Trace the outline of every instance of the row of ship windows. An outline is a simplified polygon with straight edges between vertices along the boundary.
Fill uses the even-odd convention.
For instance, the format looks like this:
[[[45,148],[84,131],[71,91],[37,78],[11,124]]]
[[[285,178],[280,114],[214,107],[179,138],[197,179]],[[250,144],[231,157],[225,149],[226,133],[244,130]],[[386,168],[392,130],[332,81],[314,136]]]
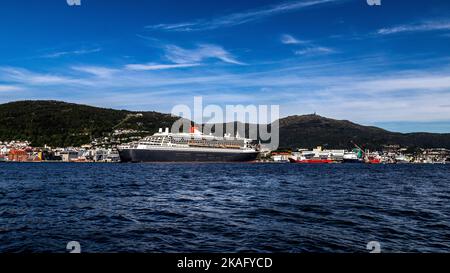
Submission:
[[[179,142],[173,144],[201,144],[205,146],[209,146],[213,147],[218,146],[242,146],[238,143],[229,143],[225,142],[221,143],[216,143],[198,142]],[[147,145],[156,146],[161,146],[161,144],[165,144],[166,142],[163,143],[159,142],[160,143],[154,142],[144,142],[143,144]]]
[[[157,145],[163,143],[167,143],[170,141],[173,143],[179,143],[186,144],[190,143],[199,144],[203,144],[212,143],[211,141],[201,140],[178,139],[176,139],[158,138],[160,137],[156,138],[153,138],[149,139],[148,143]],[[214,145],[215,144],[232,145],[239,145],[243,144],[243,141],[215,141]]]
[[[175,144],[199,144],[215,146],[220,145],[242,145],[242,143],[223,142],[212,143],[204,142],[172,142]],[[167,142],[145,142],[143,144],[147,145],[151,145],[160,146],[158,145],[169,143]]]

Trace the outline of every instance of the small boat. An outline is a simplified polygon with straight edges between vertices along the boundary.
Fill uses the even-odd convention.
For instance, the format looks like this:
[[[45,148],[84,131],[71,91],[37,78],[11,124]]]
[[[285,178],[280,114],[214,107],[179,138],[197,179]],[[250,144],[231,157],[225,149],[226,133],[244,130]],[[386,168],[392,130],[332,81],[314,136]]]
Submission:
[[[364,158],[363,160],[362,155],[360,152],[356,152],[355,151],[351,152],[346,152],[343,157],[343,163],[364,163]]]
[[[411,161],[411,159],[403,155],[398,155],[396,156],[395,157],[395,163],[398,164],[403,164],[410,163]]]
[[[323,164],[334,163],[334,162],[329,156],[329,154],[324,154],[322,155],[313,151],[304,151],[300,153],[295,153],[290,157],[288,158],[291,163],[315,164]]]
[[[366,163],[371,164],[381,164],[381,157],[379,156],[375,156],[371,155],[367,157],[366,162]]]
[[[301,158],[299,159],[289,158],[289,160],[291,163],[295,163],[312,164],[323,164],[334,163],[334,161],[330,159],[312,158],[311,159]]]

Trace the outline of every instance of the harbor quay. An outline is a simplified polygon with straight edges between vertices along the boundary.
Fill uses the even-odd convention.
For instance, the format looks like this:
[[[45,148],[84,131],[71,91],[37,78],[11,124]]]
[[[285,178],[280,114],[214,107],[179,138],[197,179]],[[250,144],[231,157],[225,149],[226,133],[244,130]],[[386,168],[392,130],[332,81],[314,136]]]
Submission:
[[[360,148],[355,148],[350,150],[340,149],[324,149],[320,146],[313,149],[279,150],[280,151],[266,151],[261,161],[267,162],[288,163],[286,162],[297,163],[307,163],[311,164],[318,163],[355,163],[378,164],[406,164],[410,163],[423,164],[445,164],[450,163],[450,150],[443,148],[416,148],[412,151],[411,149],[401,147],[397,145],[388,145],[377,151],[364,150]]]
[[[0,140],[0,162],[120,162],[119,154],[115,148],[111,147],[106,148],[102,147],[94,147],[90,145],[84,145],[81,147],[66,147],[62,148],[40,147],[32,147],[28,141],[19,141],[1,142]]]

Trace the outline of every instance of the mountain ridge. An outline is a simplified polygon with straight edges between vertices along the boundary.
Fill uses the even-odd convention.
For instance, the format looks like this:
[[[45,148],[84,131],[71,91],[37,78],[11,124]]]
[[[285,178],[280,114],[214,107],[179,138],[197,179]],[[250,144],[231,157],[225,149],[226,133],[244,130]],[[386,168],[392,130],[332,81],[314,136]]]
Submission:
[[[0,141],[19,140],[30,140],[34,146],[48,145],[61,147],[68,146],[78,146],[87,143],[94,138],[106,136],[118,129],[127,129],[139,131],[144,135],[154,133],[161,127],[170,127],[178,117],[153,111],[140,111],[118,110],[52,100],[25,100],[0,104]],[[351,148],[356,144],[371,149],[378,149],[384,145],[400,145],[404,147],[443,148],[450,148],[450,134],[442,134],[422,132],[416,133],[406,133],[392,132],[378,127],[361,125],[347,120],[340,120],[324,117],[314,114],[288,116],[279,120],[280,136],[280,147],[287,148],[311,148],[317,146],[323,146],[327,148]]]

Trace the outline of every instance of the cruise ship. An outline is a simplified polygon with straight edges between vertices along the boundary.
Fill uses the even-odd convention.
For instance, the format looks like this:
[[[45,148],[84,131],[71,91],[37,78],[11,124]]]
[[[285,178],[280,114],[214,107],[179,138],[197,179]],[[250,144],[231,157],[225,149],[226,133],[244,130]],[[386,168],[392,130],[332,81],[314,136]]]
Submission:
[[[122,162],[244,162],[256,160],[259,153],[259,145],[253,144],[253,140],[241,137],[239,135],[233,136],[226,134],[222,137],[210,135],[206,135],[199,131],[197,127],[192,127],[188,133],[171,133],[167,127],[164,132],[161,127],[158,133],[144,138],[137,142],[118,147],[120,158]]]

